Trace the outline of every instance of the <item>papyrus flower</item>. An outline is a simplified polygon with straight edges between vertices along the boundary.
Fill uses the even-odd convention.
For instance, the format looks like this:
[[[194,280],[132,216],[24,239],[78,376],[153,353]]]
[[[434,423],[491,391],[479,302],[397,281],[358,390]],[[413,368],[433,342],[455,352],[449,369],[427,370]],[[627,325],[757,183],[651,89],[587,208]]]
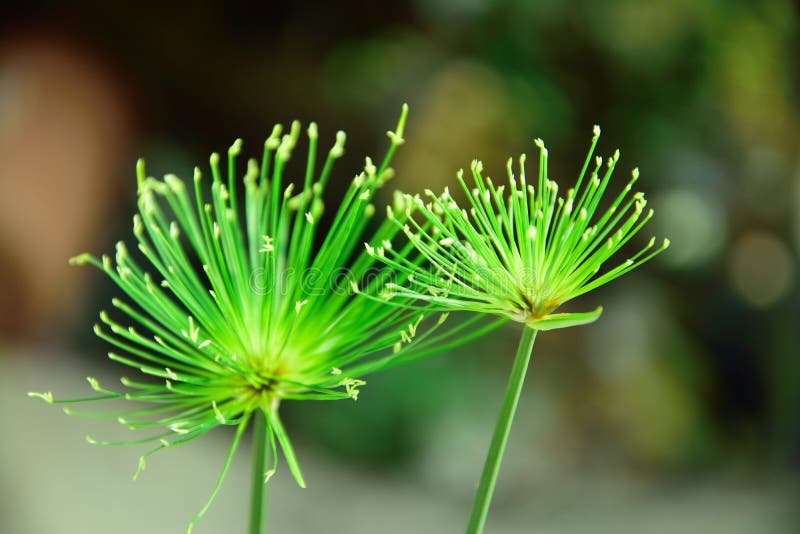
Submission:
[[[622,262],[606,265],[640,232],[653,215],[642,193],[632,192],[639,173],[634,168],[631,179],[608,203],[604,198],[620,155],[618,150],[605,162],[598,156],[587,177],[601,129],[595,126],[591,147],[574,186],[560,197],[557,184],[548,175],[548,152],[541,140],[535,140],[540,152],[538,179],[529,184],[525,174],[525,155],[520,157],[517,177],[510,158],[507,165],[508,184],[496,186],[491,179],[483,176],[483,163],[474,160],[471,166],[472,184],[459,171],[458,180],[469,203],[463,208],[446,188],[440,196],[426,190],[425,197],[401,195],[389,216],[403,231],[418,254],[398,253],[387,246],[376,255],[374,244],[365,247],[398,274],[399,283],[388,284],[383,296],[390,302],[398,299],[401,306],[410,298],[442,310],[464,310],[505,317],[525,325],[478,488],[467,530],[468,534],[482,533],[503,455],[529,363],[537,331],[573,326],[593,322],[601,315],[602,307],[588,312],[555,312],[560,306],[627,273],[667,248],[668,240],[657,246],[654,238]]]
[[[376,191],[393,175],[389,163],[395,148],[403,142],[404,108],[397,128],[387,133],[392,145],[378,166],[368,157],[363,171],[354,176],[328,228],[320,228],[323,191],[331,176],[334,161],[344,153],[345,133],[337,132],[335,143],[318,168],[316,124],[307,128],[308,154],[299,185],[285,183],[286,166],[302,132],[296,121],[285,135],[277,125],[265,143],[261,160],[248,160],[242,184],[237,174],[237,158],[243,146],[239,139],[229,148],[226,166],[217,153],[210,157],[210,179],[196,167],[191,184],[169,174],[161,181],[146,176],[142,161],[137,165],[139,213],[132,219],[136,253],[120,240],[114,257],[82,255],[70,260],[74,264],[92,264],[107,274],[126,296],[112,299],[114,313],[102,311],[95,333],[116,348],[108,357],[130,368],[134,375],[121,378],[122,389],[107,387],[90,377],[89,382],[97,395],[87,399],[55,400],[51,393],[32,393],[48,402],[69,404],[115,399],[133,401],[130,410],[98,414],[115,420],[133,430],[150,431],[145,438],[111,443],[88,437],[89,442],[108,445],[154,444],[141,458],[137,476],[148,456],[161,449],[188,442],[221,425],[235,426],[235,436],[211,499],[189,525],[189,530],[200,519],[217,493],[245,428],[255,420],[256,447],[253,514],[260,510],[258,486],[274,472],[279,448],[299,485],[305,484],[278,410],[282,400],[356,399],[364,382],[361,376],[392,364],[432,353],[465,332],[456,328],[443,333],[436,331],[446,315],[391,306],[374,296],[383,290],[386,274],[375,268],[375,258],[360,247],[375,209],[371,202]],[[392,221],[384,221],[373,234],[374,241],[388,243],[399,230]],[[260,517],[251,520],[251,532],[259,531]],[[68,413],[81,414],[67,406]]]
[[[387,296],[418,299],[444,309],[463,310],[502,315],[538,330],[546,330],[590,322],[598,318],[602,309],[578,313],[553,313],[563,304],[619,277],[649,260],[669,245],[667,240],[655,247],[655,237],[625,260],[601,272],[603,268],[643,227],[653,215],[642,193],[631,191],[640,173],[634,168],[630,181],[606,206],[602,202],[619,157],[619,150],[604,163],[601,157],[594,158],[594,169],[586,177],[600,132],[596,126],[591,148],[575,185],[560,197],[558,185],[547,174],[548,152],[541,140],[535,140],[540,152],[538,179],[529,184],[525,172],[525,155],[520,156],[518,176],[514,174],[512,158],[507,163],[508,184],[497,186],[483,175],[483,164],[476,159],[471,166],[472,184],[467,183],[462,170],[456,176],[469,202],[467,207],[459,206],[447,187],[439,196],[427,190],[424,197],[404,195],[391,214],[427,263],[388,248],[381,259],[403,276],[400,284],[389,283]]]

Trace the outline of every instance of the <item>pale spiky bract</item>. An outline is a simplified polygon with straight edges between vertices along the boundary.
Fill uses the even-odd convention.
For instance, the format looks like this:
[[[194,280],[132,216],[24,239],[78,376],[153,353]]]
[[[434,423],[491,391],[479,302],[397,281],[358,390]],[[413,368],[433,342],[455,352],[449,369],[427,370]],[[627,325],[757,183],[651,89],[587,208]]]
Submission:
[[[126,411],[89,415],[113,418],[131,429],[153,429],[152,435],[135,441],[107,442],[86,438],[94,444],[121,445],[153,442],[155,446],[141,457],[139,473],[146,457],[159,450],[191,440],[220,425],[236,425],[235,438],[211,498],[217,493],[245,427],[258,409],[264,412],[274,465],[267,475],[273,473],[278,445],[299,485],[305,485],[277,408],[282,400],[357,398],[364,374],[433,352],[457,339],[459,327],[433,335],[446,316],[434,313],[420,326],[425,310],[393,307],[377,297],[387,273],[375,267],[376,257],[364,252],[360,245],[375,207],[370,203],[376,191],[393,175],[389,163],[395,148],[403,143],[403,128],[407,110],[405,106],[396,130],[387,132],[392,145],[378,167],[367,157],[364,169],[352,180],[324,238],[316,236],[323,208],[322,193],[330,177],[334,161],[343,154],[345,135],[342,131],[317,171],[317,126],[312,122],[307,129],[308,155],[299,193],[294,194],[295,184],[283,185],[286,165],[302,134],[297,121],[284,136],[278,124],[265,143],[261,161],[249,160],[241,192],[236,163],[243,144],[239,139],[228,149],[227,176],[223,177],[218,154],[210,156],[211,180],[195,168],[192,187],[172,174],[162,180],[146,177],[142,161],[137,165],[139,214],[134,217],[133,230],[143,261],[137,261],[122,241],[117,244],[115,258],[81,255],[70,261],[75,264],[91,263],[107,273],[128,298],[112,300],[118,319],[103,311],[95,334],[120,349],[108,356],[151,379],[122,378],[123,392],[104,387],[91,377],[88,382],[98,395],[90,398],[58,401],[49,393],[31,393],[50,403],[69,403],[121,398],[143,404]],[[399,228],[386,220],[375,231],[374,240],[388,244]],[[208,509],[209,501],[190,525],[189,529]]]
[[[595,126],[591,147],[576,183],[563,197],[559,196],[557,183],[549,178],[547,168],[548,152],[541,140],[534,141],[540,151],[538,180],[533,184],[526,182],[524,154],[519,158],[519,177],[515,176],[512,158],[507,163],[508,185],[495,186],[491,179],[483,176],[483,164],[473,160],[471,170],[474,186],[469,186],[460,170],[457,178],[469,201],[468,210],[459,206],[446,188],[440,196],[426,190],[427,199],[408,195],[399,198],[394,213],[404,214],[394,219],[428,264],[390,250],[382,260],[406,278],[401,285],[390,284],[388,296],[406,299],[413,298],[446,310],[465,310],[505,316],[540,331],[592,322],[600,316],[601,308],[586,313],[552,313],[561,305],[634,269],[666,248],[669,240],[656,248],[655,238],[624,262],[602,273],[601,267],[636,235],[654,214],[647,210],[643,193],[631,193],[639,171],[634,169],[631,180],[606,208],[601,207],[601,200],[609,184],[619,157],[619,150],[603,165],[603,158],[597,157],[590,175],[586,177],[600,133],[599,127]],[[419,213],[419,222],[412,216]]]

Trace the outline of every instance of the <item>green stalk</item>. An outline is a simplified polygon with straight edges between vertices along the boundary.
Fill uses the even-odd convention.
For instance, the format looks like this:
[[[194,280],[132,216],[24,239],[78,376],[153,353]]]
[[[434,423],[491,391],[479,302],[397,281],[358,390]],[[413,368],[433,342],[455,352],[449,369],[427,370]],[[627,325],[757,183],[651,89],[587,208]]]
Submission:
[[[488,513],[504,452],[530,360],[537,330],[526,326],[520,341],[494,432],[489,450],[473,505],[467,530],[467,534],[478,534],[482,533]]]
[[[262,534],[265,511],[266,484],[264,480],[267,439],[267,430],[266,417],[262,410],[259,409],[254,412],[253,458],[251,488],[251,493],[250,516],[248,534]]]

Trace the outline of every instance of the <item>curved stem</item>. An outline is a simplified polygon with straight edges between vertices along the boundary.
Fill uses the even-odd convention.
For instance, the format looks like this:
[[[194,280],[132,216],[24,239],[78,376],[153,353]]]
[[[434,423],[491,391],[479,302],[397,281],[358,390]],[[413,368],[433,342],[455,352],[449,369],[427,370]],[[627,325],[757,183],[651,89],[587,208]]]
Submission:
[[[265,462],[267,442],[267,425],[265,415],[261,409],[254,411],[253,458],[251,486],[250,516],[248,534],[262,534],[264,521],[266,489],[265,476]]]
[[[480,534],[483,530],[497,479],[502,459],[522,389],[533,347],[537,330],[525,326],[518,348],[504,396],[489,450],[473,505],[467,530],[467,534]]]

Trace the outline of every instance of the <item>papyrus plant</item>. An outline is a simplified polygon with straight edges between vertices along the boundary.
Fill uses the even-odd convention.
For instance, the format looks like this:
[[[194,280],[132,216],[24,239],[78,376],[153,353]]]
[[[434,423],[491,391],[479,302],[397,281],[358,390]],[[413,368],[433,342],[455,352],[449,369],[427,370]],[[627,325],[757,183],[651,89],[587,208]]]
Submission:
[[[308,152],[299,181],[286,184],[287,164],[301,136],[301,125],[295,121],[285,135],[277,125],[265,143],[260,160],[249,159],[243,178],[236,163],[243,145],[239,139],[229,148],[226,163],[215,153],[210,158],[210,178],[195,167],[193,180],[188,184],[172,174],[158,180],[147,176],[142,161],[137,167],[139,212],[133,218],[134,250],[120,240],[114,257],[79,255],[71,263],[95,265],[114,281],[125,296],[112,299],[113,312],[102,311],[94,332],[115,348],[107,357],[129,368],[133,375],[121,378],[122,388],[106,386],[89,377],[94,397],[58,401],[51,393],[31,393],[53,404],[66,404],[68,414],[108,417],[145,436],[117,443],[86,437],[92,443],[103,445],[153,445],[141,457],[137,476],[149,456],[162,449],[186,443],[221,425],[235,427],[234,437],[211,497],[188,526],[189,532],[207,510],[219,490],[246,427],[253,426],[254,450],[249,533],[262,532],[265,482],[274,472],[280,449],[299,486],[306,485],[278,410],[283,401],[356,399],[365,374],[439,350],[442,346],[463,341],[484,331],[466,324],[444,331],[436,330],[446,316],[417,308],[392,306],[375,297],[384,289],[386,272],[375,268],[376,259],[361,247],[374,212],[373,195],[393,176],[389,163],[396,148],[402,143],[406,106],[395,130],[388,132],[390,148],[377,166],[370,158],[351,182],[328,227],[321,227],[323,192],[332,175],[334,161],[344,153],[345,133],[340,131],[320,165],[317,155],[318,128],[313,122],[307,127]],[[115,399],[129,401],[127,410],[85,413],[71,405]],[[371,235],[371,240],[388,244],[399,230],[394,221],[384,220]]]
[[[561,197],[556,182],[548,178],[548,152],[541,140],[535,142],[539,149],[539,176],[530,184],[525,173],[525,155],[520,157],[517,177],[510,158],[507,163],[508,184],[498,185],[483,175],[483,164],[476,160],[471,164],[471,182],[459,171],[458,181],[469,202],[465,207],[458,204],[447,188],[439,195],[427,190],[424,197],[403,195],[388,216],[404,232],[417,254],[400,253],[391,247],[367,244],[366,250],[393,269],[401,283],[388,283],[384,298],[403,306],[410,298],[441,310],[465,310],[504,317],[522,323],[522,335],[469,521],[468,533],[482,532],[537,332],[591,323],[599,318],[602,308],[586,312],[557,312],[562,305],[631,271],[664,250],[670,244],[666,239],[658,246],[654,238],[621,261],[613,259],[638,234],[653,215],[642,193],[632,191],[639,174],[636,168],[622,190],[604,199],[620,154],[618,150],[606,162],[593,156],[601,129],[595,126],[591,147],[574,186]]]

